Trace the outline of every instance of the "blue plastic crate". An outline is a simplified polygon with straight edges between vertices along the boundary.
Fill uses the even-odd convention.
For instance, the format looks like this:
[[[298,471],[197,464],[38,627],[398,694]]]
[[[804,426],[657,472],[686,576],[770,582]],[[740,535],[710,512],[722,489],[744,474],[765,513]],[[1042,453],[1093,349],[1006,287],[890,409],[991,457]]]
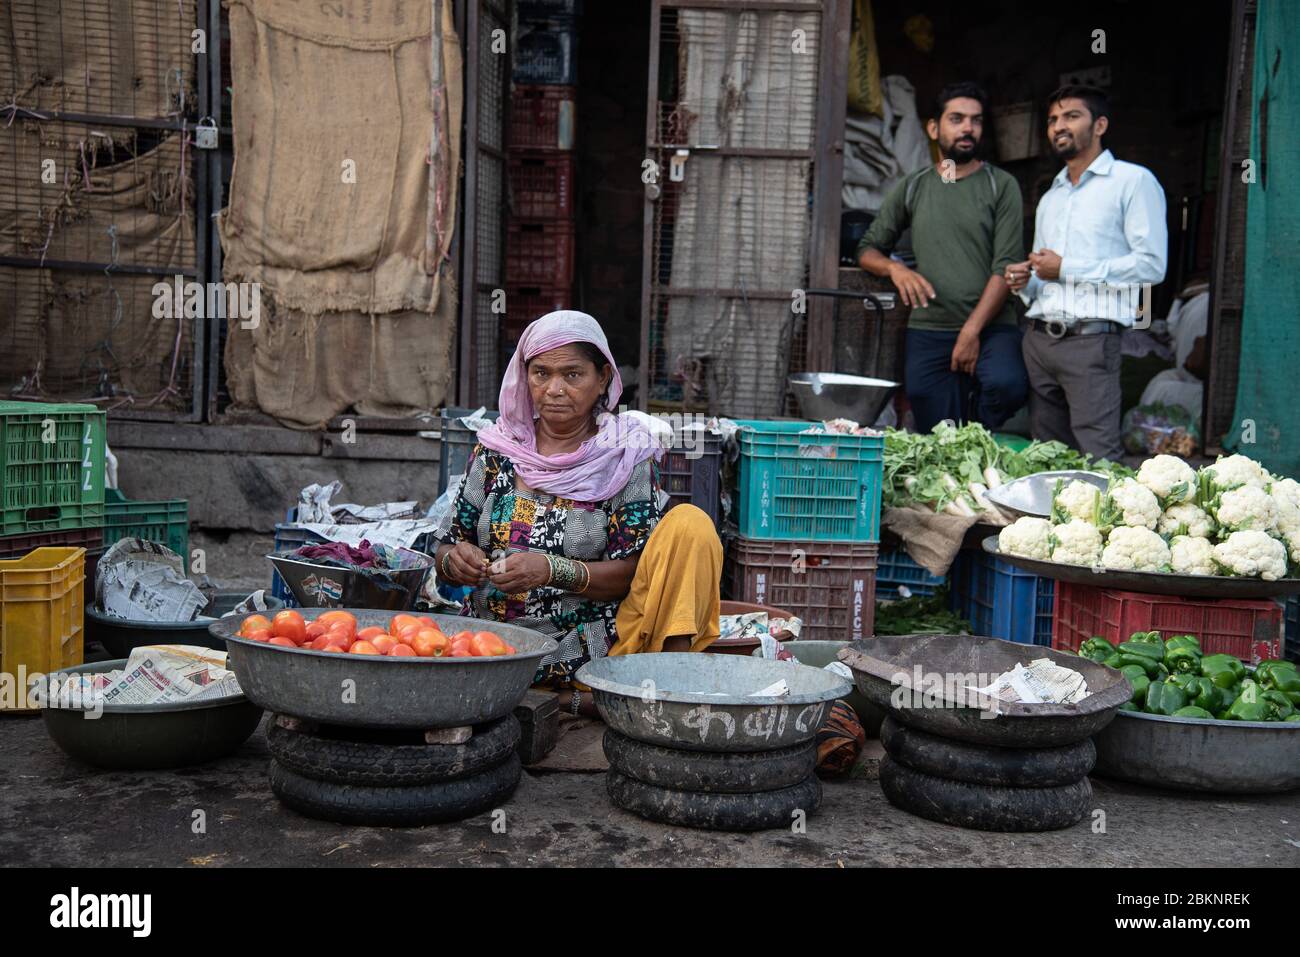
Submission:
[[[746,538],[772,541],[879,542],[883,461],[883,437],[803,433],[817,423],[739,420],[738,517],[739,533]]]
[[[950,572],[952,608],[971,622],[973,634],[1046,647],[1051,647],[1055,582],[1023,571],[995,557],[981,552],[967,551],[959,554]]]
[[[947,576],[935,576],[913,560],[903,548],[893,549],[881,548],[876,576],[876,600],[895,600],[903,597],[899,591],[899,586],[905,586],[912,596],[929,597],[948,581]]]
[[[1300,597],[1290,595],[1284,605],[1284,647],[1283,656],[1288,660],[1300,663]]]

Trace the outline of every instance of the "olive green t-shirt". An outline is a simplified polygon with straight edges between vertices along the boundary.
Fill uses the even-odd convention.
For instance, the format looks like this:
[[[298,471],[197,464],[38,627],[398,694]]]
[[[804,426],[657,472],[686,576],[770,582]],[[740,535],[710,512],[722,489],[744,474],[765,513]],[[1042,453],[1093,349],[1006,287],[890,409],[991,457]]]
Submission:
[[[1023,234],[1023,202],[1019,185],[1009,173],[985,163],[979,170],[953,182],[945,182],[934,166],[909,175],[888,194],[880,211],[858,246],[858,256],[870,246],[888,257],[905,230],[910,226],[917,271],[935,288],[936,296],[928,307],[911,309],[909,328],[952,331],[959,330],[977,304],[991,276],[1002,275],[1008,265],[1024,261]],[[1010,296],[992,322],[1012,323],[1017,316]]]

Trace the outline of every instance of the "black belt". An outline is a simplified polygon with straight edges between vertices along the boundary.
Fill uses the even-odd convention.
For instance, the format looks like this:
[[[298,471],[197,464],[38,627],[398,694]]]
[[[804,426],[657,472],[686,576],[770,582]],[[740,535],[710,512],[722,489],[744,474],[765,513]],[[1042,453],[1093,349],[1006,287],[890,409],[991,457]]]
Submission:
[[[1117,322],[1106,320],[1080,320],[1068,325],[1060,320],[1046,320],[1035,318],[1034,322],[1036,328],[1050,336],[1058,339],[1072,336],[1105,334],[1122,332],[1124,326]]]

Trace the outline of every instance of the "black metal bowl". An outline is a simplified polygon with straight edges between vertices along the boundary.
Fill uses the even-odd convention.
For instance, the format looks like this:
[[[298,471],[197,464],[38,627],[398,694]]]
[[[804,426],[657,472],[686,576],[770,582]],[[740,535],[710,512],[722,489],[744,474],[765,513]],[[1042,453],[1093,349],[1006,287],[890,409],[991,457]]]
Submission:
[[[113,658],[127,658],[135,647],[163,644],[180,644],[226,650],[226,642],[209,631],[211,621],[165,622],[141,621],[119,618],[89,605],[85,607],[86,639],[99,642]],[[209,617],[217,618],[230,611],[247,596],[247,592],[231,590],[218,592],[210,605],[203,613]],[[283,601],[268,594],[265,598],[268,611],[272,614],[284,607]]]

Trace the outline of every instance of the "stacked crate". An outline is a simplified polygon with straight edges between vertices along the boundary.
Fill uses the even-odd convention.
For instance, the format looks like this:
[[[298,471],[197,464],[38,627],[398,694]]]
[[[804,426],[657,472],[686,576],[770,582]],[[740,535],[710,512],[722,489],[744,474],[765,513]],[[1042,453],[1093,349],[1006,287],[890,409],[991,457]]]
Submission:
[[[576,170],[574,144],[576,89],[577,0],[536,0],[520,3],[510,114],[508,168],[510,202],[506,230],[506,265],[507,285],[504,321],[498,338],[502,368],[511,354],[524,327],[539,316],[571,305],[575,271],[576,216]]]
[[[737,438],[740,451],[737,475],[737,532],[728,543],[723,582],[731,599],[781,607],[796,613],[803,621],[801,639],[858,640],[874,635],[876,573],[879,551],[883,441],[881,437],[806,432],[816,423],[740,420]]]

